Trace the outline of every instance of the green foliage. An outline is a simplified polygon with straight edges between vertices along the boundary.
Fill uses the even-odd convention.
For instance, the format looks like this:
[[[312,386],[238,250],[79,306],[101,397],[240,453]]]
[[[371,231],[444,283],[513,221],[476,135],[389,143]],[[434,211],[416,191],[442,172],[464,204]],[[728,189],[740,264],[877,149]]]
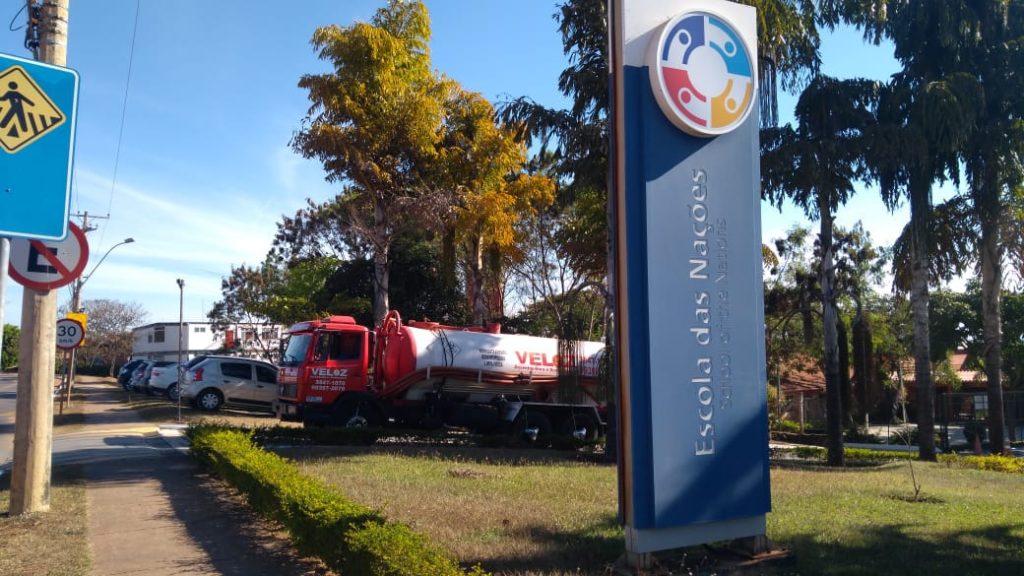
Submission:
[[[464,574],[458,565],[424,537],[414,533],[406,526],[390,522],[373,510],[351,502],[335,488],[303,474],[285,459],[255,447],[250,436],[240,431],[200,424],[191,426],[187,432],[193,452],[200,461],[244,493],[253,509],[283,525],[301,553],[319,557],[332,569],[343,573],[376,576],[452,576]],[[470,574],[483,574],[477,568]]]
[[[2,350],[0,350],[0,370],[5,371],[18,366],[18,357],[20,334],[20,329],[13,325],[3,324],[3,337]]]
[[[1010,473],[1024,474],[1024,459],[1007,456],[994,455],[986,456],[961,456],[954,454],[948,455],[940,455],[939,461],[952,467]]]
[[[800,426],[799,422],[786,419],[776,419],[772,420],[772,429],[780,432],[799,433],[800,431]]]

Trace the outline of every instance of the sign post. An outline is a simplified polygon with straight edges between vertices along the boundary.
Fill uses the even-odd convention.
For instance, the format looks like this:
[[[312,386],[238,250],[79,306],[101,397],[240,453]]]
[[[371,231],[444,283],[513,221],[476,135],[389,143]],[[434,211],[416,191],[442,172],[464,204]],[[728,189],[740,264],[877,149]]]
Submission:
[[[770,503],[761,252],[756,54],[756,14],[753,8],[719,0],[611,0],[616,263],[615,272],[620,423],[620,499],[628,552],[635,558],[658,550],[764,535]]]

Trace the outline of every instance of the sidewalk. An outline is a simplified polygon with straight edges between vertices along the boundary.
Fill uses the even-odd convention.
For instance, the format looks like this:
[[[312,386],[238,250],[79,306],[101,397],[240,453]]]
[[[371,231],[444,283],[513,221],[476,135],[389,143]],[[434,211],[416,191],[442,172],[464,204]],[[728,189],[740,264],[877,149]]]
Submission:
[[[122,446],[116,459],[91,460],[85,466],[87,502],[89,518],[88,529],[94,576],[144,576],[201,575],[249,576],[262,575],[308,576],[325,573],[322,569],[297,559],[285,540],[273,534],[247,509],[208,477],[187,454],[187,443],[176,425],[163,426],[139,421],[134,410],[125,410],[119,389],[108,384],[87,380],[77,385],[84,398],[86,432],[98,427],[108,432],[103,441],[107,446]],[[139,430],[149,431],[139,438]]]

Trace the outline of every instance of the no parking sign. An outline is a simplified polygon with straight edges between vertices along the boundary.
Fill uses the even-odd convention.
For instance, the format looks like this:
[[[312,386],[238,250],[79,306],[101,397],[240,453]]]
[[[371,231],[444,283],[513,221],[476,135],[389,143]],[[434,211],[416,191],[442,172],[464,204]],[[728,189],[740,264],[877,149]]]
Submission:
[[[27,288],[43,291],[61,287],[70,283],[81,275],[87,263],[89,251],[85,235],[77,225],[69,222],[69,235],[62,241],[42,240],[33,240],[16,238],[11,240],[9,271],[11,278]]]

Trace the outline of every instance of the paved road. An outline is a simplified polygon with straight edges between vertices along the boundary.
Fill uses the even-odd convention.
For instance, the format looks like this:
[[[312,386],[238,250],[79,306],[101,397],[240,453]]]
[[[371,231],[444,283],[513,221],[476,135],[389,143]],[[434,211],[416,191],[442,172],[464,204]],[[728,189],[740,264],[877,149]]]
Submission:
[[[16,402],[17,374],[0,374],[0,469],[9,464],[13,451],[14,419]]]
[[[167,444],[158,436],[158,425],[139,421],[131,411],[118,412],[111,411],[96,416],[92,425],[68,431],[55,430],[53,440],[53,464],[60,464],[103,461],[142,455],[166,448]],[[0,374],[0,475],[8,474],[12,463],[17,383],[17,374]]]

